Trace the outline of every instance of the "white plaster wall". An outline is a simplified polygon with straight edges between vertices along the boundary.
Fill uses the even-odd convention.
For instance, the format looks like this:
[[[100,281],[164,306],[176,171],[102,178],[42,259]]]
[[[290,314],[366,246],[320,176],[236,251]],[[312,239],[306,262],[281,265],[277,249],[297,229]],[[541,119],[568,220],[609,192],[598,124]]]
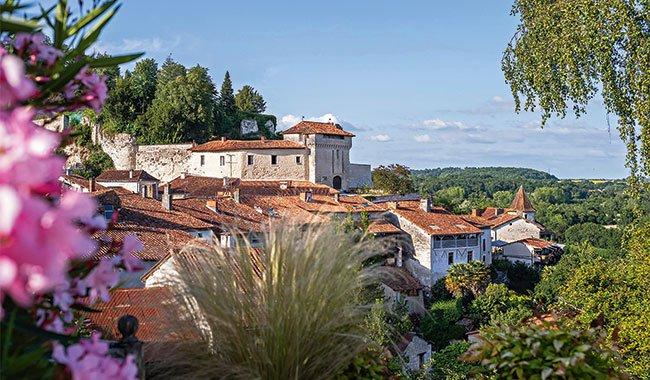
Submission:
[[[519,243],[514,243],[503,246],[503,256],[510,261],[515,262],[519,261],[527,264],[531,266],[533,262],[531,257],[532,253],[529,247],[525,243],[517,242]]]
[[[162,264],[148,277],[144,283],[144,287],[166,286],[174,284],[179,275],[174,266],[174,262],[173,258],[170,258]]]
[[[432,281],[436,281],[446,275],[450,266],[448,263],[448,254],[453,251],[454,257],[453,263],[468,263],[468,252],[472,250],[472,261],[482,261],[481,252],[481,247],[477,244],[476,246],[472,246],[457,248],[449,248],[431,249],[431,259]]]
[[[540,229],[534,224],[521,219],[517,219],[513,221],[505,224],[494,229],[493,236],[495,240],[500,240],[508,242],[511,242],[526,238],[540,238]]]
[[[482,229],[482,234],[480,238],[480,239],[485,241],[485,249],[483,249],[483,243],[481,243],[481,254],[485,256],[485,260],[484,262],[488,265],[492,263],[492,246],[491,229],[489,228],[484,228],[486,229]]]
[[[341,139],[329,137],[325,135],[309,135],[304,142],[311,151],[310,158],[310,181],[325,184],[329,186],[333,186],[333,177],[339,175],[342,180],[342,189],[347,190],[349,186],[348,183],[348,175],[350,163],[349,154],[352,144],[351,137],[345,137]],[[336,150],[339,150],[339,158],[336,157]],[[332,159],[332,151],[334,151],[334,159]]]
[[[188,232],[193,236],[193,237],[201,239],[207,242],[212,242],[215,237],[215,235],[213,231],[209,229],[204,229],[206,230],[192,230]]]
[[[126,189],[132,192],[137,193],[139,192],[139,186],[138,182],[103,182],[97,181],[97,183],[103,186],[112,188],[119,187]]]
[[[404,295],[394,290],[385,284],[382,283],[381,286],[384,292],[384,299],[386,305],[392,308],[396,301],[401,300],[405,300],[407,305],[409,314],[425,315],[426,310],[424,307],[424,302],[423,295],[422,291],[418,292],[418,296],[412,296]]]

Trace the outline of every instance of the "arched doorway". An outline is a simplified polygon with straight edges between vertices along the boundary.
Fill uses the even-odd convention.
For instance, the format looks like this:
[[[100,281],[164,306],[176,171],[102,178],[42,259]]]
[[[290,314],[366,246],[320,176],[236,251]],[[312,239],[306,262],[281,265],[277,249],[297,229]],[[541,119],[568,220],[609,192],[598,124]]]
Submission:
[[[341,177],[337,175],[333,177],[333,188],[337,190],[340,190],[342,186],[342,181]]]

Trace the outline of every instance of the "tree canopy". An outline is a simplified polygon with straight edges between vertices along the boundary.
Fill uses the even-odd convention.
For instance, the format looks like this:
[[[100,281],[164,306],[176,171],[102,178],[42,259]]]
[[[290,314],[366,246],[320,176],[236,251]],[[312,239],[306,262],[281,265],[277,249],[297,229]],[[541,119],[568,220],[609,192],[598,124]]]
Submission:
[[[239,90],[235,96],[235,103],[239,111],[245,112],[256,113],[263,113],[266,109],[266,103],[261,95],[251,86],[245,85]]]
[[[648,0],[632,0],[628,1],[612,0],[566,0],[560,1],[538,0],[515,0],[511,13],[521,19],[516,32],[505,50],[502,62],[502,68],[513,94],[517,109],[533,110],[537,107],[541,108],[543,124],[553,115],[564,117],[568,108],[572,108],[577,117],[585,113],[588,104],[600,91],[607,112],[617,115],[619,135],[627,145],[627,165],[631,171],[632,184],[636,184],[637,175],[650,176],[650,58],[650,6]]]
[[[405,194],[413,192],[414,188],[410,170],[408,167],[398,164],[393,164],[386,166],[379,166],[372,171],[373,188],[392,194]]]

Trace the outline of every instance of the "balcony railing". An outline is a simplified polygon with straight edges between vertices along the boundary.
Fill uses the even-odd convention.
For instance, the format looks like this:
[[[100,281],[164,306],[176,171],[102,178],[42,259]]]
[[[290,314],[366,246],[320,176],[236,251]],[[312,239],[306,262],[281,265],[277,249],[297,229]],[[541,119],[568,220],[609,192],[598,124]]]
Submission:
[[[448,248],[454,248],[473,247],[479,245],[479,241],[478,237],[474,236],[458,236],[460,237],[442,238],[434,238],[433,243],[433,249]]]

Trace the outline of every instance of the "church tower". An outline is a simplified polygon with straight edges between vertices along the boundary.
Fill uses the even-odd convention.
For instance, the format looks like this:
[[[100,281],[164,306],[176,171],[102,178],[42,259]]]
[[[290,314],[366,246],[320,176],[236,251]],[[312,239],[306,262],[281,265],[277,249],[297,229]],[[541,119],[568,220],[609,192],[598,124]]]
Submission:
[[[535,210],[524,189],[523,185],[521,185],[518,190],[509,209],[516,210],[517,214],[530,221],[535,221]]]

